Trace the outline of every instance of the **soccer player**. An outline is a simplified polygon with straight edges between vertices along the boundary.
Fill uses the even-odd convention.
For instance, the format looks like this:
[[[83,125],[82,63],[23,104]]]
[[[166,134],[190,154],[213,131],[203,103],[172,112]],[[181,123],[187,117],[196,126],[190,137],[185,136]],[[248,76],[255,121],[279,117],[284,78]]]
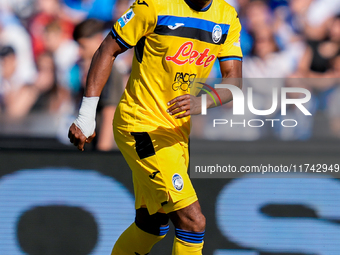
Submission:
[[[169,218],[175,226],[175,234],[172,255],[202,254],[205,221],[194,189],[187,173],[188,161],[188,140],[191,114],[199,114],[201,109],[200,98],[190,96],[190,82],[194,77],[207,78],[215,60],[219,58],[221,73],[224,78],[241,78],[242,55],[239,38],[241,28],[236,11],[223,0],[137,0],[117,21],[94,55],[88,76],[86,90],[78,117],[71,126],[69,132],[70,141],[82,151],[86,142],[90,142],[94,136],[96,106],[103,87],[108,77],[115,58],[127,49],[134,47],[135,53],[132,66],[132,71],[127,86],[115,113],[113,127],[116,142],[132,171],[135,194],[136,217],[134,223],[122,234],[113,247],[112,255],[145,255],[149,253],[154,244],[164,238],[169,228],[168,224]],[[231,93],[224,92],[223,95],[224,103],[233,99]],[[208,97],[208,108],[214,105],[213,100]]]

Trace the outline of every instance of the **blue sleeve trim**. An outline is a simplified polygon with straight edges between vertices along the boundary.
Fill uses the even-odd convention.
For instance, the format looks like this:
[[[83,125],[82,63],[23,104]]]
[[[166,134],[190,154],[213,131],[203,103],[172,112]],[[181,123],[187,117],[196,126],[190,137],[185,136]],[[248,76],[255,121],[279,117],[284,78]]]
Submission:
[[[113,34],[115,38],[120,44],[129,49],[133,47],[133,46],[130,45],[123,40],[118,34],[112,26],[111,32],[113,33]]]
[[[221,62],[225,61],[234,60],[241,61],[242,63],[243,59],[242,57],[232,56],[228,56],[230,57],[220,57],[219,60]]]

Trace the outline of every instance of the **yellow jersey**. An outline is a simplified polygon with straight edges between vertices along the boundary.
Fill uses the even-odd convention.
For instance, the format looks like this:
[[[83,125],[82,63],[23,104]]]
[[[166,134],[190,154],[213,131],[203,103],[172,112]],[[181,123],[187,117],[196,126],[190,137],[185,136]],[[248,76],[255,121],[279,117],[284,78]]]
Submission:
[[[205,9],[200,9],[189,0],[136,0],[133,4],[113,26],[112,32],[118,43],[128,48],[134,47],[135,52],[132,65],[132,71],[127,86],[115,113],[114,127],[130,132],[168,132],[171,137],[182,143],[187,143],[190,130],[190,117],[176,119],[167,113],[167,102],[180,95],[188,94],[195,78],[207,78],[216,59],[220,61],[237,60],[242,61],[242,52],[240,46],[240,36],[241,26],[235,9],[223,0],[213,0]]]

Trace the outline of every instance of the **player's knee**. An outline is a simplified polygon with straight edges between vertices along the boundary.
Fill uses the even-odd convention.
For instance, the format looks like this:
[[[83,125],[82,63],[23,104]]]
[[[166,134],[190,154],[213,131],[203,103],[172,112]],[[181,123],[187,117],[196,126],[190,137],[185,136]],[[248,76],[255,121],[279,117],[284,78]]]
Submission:
[[[180,210],[169,213],[169,216],[176,228],[188,231],[195,232],[203,232],[205,229],[206,223],[206,219],[204,215],[202,214],[200,206],[197,200],[196,202]]]
[[[194,243],[198,244],[203,243],[205,232],[206,219],[202,213],[198,214],[197,213],[195,217],[190,217],[189,221],[186,221],[186,224],[182,224],[182,228],[175,228],[175,232],[176,238],[185,242],[190,243]]]
[[[206,223],[206,219],[204,215],[200,212],[193,215],[182,215],[177,223],[176,225],[175,223],[176,228],[194,232],[203,232],[205,229]]]
[[[205,231],[206,224],[206,220],[205,216],[201,213],[199,214],[197,214],[194,218],[192,226],[192,230],[190,231],[197,232],[201,232]]]

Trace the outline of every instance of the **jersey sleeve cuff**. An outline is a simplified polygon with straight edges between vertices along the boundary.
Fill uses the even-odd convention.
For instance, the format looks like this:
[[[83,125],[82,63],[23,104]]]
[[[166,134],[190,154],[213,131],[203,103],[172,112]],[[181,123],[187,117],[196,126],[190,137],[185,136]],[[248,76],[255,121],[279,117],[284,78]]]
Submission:
[[[114,28],[113,26],[111,30],[111,31],[114,37],[117,41],[120,44],[129,49],[133,47],[133,46],[130,45],[123,40],[118,34]]]
[[[233,60],[241,61],[242,63],[243,59],[244,58],[237,56],[229,56],[227,57],[220,57],[218,58],[220,62],[226,61]]]

